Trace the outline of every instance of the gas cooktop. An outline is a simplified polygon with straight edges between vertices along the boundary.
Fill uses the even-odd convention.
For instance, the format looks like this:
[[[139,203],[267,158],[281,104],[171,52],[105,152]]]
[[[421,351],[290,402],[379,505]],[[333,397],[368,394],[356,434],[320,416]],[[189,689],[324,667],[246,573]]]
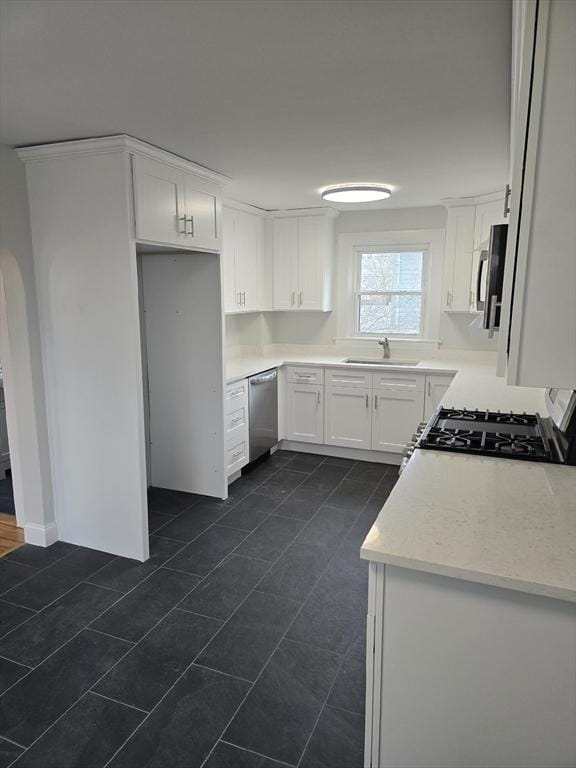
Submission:
[[[507,458],[552,462],[558,461],[553,440],[551,438],[547,424],[539,415],[445,408],[441,407],[428,424],[416,443],[417,448],[452,451]]]

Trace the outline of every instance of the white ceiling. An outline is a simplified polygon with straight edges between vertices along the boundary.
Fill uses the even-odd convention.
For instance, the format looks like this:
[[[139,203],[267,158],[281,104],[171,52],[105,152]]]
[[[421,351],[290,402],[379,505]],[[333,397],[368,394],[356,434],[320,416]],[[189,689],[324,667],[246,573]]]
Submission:
[[[508,156],[511,7],[507,0],[99,0],[2,0],[0,78],[0,129],[3,142],[18,145],[127,132],[232,177],[226,196],[271,209],[319,205],[318,187],[349,181],[379,181],[396,189],[390,201],[360,207],[390,208],[437,204],[441,198],[477,194],[503,188],[507,174]]]

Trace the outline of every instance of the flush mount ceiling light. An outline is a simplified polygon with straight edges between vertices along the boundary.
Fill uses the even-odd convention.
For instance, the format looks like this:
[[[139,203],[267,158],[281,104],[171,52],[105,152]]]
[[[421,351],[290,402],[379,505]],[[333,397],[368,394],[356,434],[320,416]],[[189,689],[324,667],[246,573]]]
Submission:
[[[325,188],[320,192],[323,199],[331,202],[348,203],[358,203],[380,201],[388,198],[392,194],[390,189],[378,184],[343,184]]]

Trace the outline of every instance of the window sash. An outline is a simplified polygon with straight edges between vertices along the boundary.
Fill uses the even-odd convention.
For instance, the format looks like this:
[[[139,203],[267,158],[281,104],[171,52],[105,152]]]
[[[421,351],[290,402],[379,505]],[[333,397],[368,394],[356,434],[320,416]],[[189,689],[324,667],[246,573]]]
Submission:
[[[383,332],[395,337],[422,338],[425,332],[427,275],[428,261],[428,247],[403,245],[401,246],[374,246],[356,249],[356,262],[355,309],[355,334],[359,336],[381,336]],[[361,290],[362,255],[370,253],[385,254],[422,252],[421,290],[401,290],[379,291]],[[416,295],[421,297],[420,310],[420,324],[417,332],[382,331],[375,332],[360,330],[360,319],[361,297],[365,296],[405,296]]]

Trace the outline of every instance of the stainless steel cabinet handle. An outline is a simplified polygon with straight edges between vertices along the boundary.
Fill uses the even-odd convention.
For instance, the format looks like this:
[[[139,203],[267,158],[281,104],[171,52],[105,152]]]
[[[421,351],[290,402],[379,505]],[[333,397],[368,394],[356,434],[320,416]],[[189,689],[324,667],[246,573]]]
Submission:
[[[187,220],[185,216],[180,216],[182,217],[177,217],[177,226],[178,232],[179,234],[183,234],[185,237],[188,233],[187,232],[186,224]],[[178,222],[183,222],[183,228],[182,230],[178,224]]]
[[[232,458],[237,458],[241,456],[242,455],[242,451],[238,451],[232,454]]]
[[[294,306],[295,302],[295,293],[293,290],[291,293],[291,306]]]
[[[378,396],[376,393],[374,396],[374,408],[377,409],[378,407]]]
[[[317,403],[319,406],[321,399],[320,393],[318,390],[317,395]]]
[[[511,188],[509,184],[506,185],[503,214],[505,218],[507,217],[510,212],[510,207],[509,203],[511,194]]]
[[[236,390],[230,393],[229,397],[231,398],[235,398],[241,396],[243,393],[243,389],[238,389],[240,390]]]
[[[241,292],[238,292],[238,297],[237,304],[240,306],[242,306],[242,296]]]
[[[432,393],[431,386],[431,382],[429,379],[428,384],[428,396],[431,397]]]
[[[495,293],[489,297],[489,317],[488,334],[488,338],[493,338],[495,330],[497,330],[496,325],[496,314],[497,308],[499,304],[497,295]]]
[[[230,423],[233,424],[239,423],[239,422],[243,421],[243,417],[234,417],[236,418],[232,419]]]
[[[447,292],[446,301],[447,306],[451,306],[452,304],[452,293],[449,289]]]
[[[186,231],[185,235],[186,234],[189,235],[194,236],[194,217],[191,215],[189,218],[190,227],[190,231]]]
[[[303,293],[301,290],[299,293],[299,306],[301,306],[303,302]]]
[[[245,290],[242,294],[243,298],[243,306],[246,306],[246,294]]]
[[[366,408],[370,407],[369,406],[369,397],[367,393],[365,397],[366,404]]]

